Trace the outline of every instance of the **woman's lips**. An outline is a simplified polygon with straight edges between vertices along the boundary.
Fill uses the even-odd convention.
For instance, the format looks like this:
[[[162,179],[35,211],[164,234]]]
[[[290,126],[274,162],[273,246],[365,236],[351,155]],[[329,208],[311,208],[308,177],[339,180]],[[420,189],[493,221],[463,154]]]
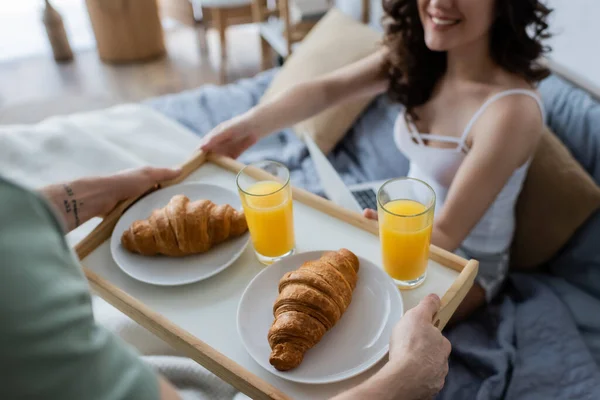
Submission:
[[[453,19],[449,19],[434,17],[432,16],[431,18],[433,22],[437,25],[453,25],[459,22],[459,20]]]
[[[460,19],[455,19],[446,17],[436,16],[429,14],[430,19],[435,29],[447,29],[456,25],[460,23]]]

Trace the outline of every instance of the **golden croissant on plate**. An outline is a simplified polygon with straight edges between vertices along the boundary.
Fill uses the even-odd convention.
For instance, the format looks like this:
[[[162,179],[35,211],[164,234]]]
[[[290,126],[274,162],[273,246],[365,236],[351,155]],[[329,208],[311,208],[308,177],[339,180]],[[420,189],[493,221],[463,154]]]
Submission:
[[[174,195],[165,207],[159,209],[155,209],[147,219],[135,221],[122,235],[121,240],[123,247],[132,252],[150,256],[161,254],[176,257],[207,252],[215,245],[234,237],[242,235],[248,229],[244,213],[236,210],[228,204],[218,206],[209,200],[198,200],[193,202],[183,195]]]
[[[358,280],[359,260],[353,253],[346,249],[342,249],[336,252],[326,252],[319,260],[305,262],[299,269],[285,274],[279,282],[279,293],[273,308],[275,319],[268,333],[268,340],[272,351],[269,361],[277,370],[286,371],[297,367],[302,361],[305,353],[319,342],[325,333],[337,323],[350,304],[353,292]]]

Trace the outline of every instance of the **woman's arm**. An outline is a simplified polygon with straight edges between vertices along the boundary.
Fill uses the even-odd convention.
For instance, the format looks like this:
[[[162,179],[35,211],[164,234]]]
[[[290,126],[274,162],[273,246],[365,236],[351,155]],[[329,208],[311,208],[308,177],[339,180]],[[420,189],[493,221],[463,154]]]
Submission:
[[[251,125],[260,126],[261,135],[277,131],[311,117],[330,107],[346,101],[383,92],[387,86],[387,78],[382,67],[386,51],[380,50],[372,55],[352,64],[313,80],[297,84],[266,102],[259,105],[248,112],[247,117],[252,121]]]
[[[470,150],[457,172],[449,189],[442,212],[436,219],[431,241],[436,245],[450,251],[456,250],[484,215],[517,168],[521,166],[531,157],[538,143],[542,130],[542,122],[538,106],[528,97],[511,96],[497,101],[482,115],[473,128],[473,142]]]
[[[352,64],[313,80],[299,83],[275,96],[271,99],[256,106],[247,112],[223,123],[206,135],[200,148],[205,151],[210,151],[236,158],[244,151],[258,140],[270,134],[309,118],[332,106],[351,100],[365,96],[382,93],[387,89],[388,81],[383,67],[387,49],[383,49],[363,59]]]
[[[126,171],[111,176],[83,178],[70,182],[56,184],[45,187],[40,190],[41,194],[49,201],[65,223],[68,232],[96,216],[103,216],[109,212],[121,201],[141,194],[148,190],[157,183],[176,178],[180,171],[163,168],[153,168],[145,167],[136,170]]]
[[[524,164],[532,155],[539,141],[543,123],[538,106],[531,98],[511,96],[496,102],[482,115],[473,128],[473,142],[469,152],[459,169],[449,189],[443,209],[435,221],[432,233],[432,243],[449,251],[455,251],[481,219],[517,168]],[[468,316],[485,302],[485,291],[476,283],[459,307],[451,321],[455,322]]]

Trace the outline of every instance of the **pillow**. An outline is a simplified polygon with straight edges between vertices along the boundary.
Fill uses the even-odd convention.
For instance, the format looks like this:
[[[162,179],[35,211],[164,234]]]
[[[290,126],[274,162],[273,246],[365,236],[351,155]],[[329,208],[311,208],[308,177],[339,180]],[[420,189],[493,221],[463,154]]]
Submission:
[[[546,128],[531,164],[516,206],[516,228],[511,257],[512,267],[519,269],[529,269],[537,267],[548,261],[565,245],[575,232],[600,206],[600,188],[572,155],[565,146],[549,129]]]
[[[381,34],[369,27],[351,18],[333,7],[312,29],[290,56],[275,77],[261,100],[263,102],[272,98],[281,92],[300,82],[310,80],[333,71],[357,61],[373,53],[377,50],[382,38]],[[331,151],[351,127],[356,119],[369,104],[375,96],[369,96],[332,107],[294,126],[294,131],[299,135],[303,133],[310,135],[324,153]]]
[[[597,184],[600,184],[600,99],[595,99],[586,91],[555,75],[551,75],[540,83],[539,88],[547,114],[547,124],[552,131],[569,150],[586,171],[593,177]]]

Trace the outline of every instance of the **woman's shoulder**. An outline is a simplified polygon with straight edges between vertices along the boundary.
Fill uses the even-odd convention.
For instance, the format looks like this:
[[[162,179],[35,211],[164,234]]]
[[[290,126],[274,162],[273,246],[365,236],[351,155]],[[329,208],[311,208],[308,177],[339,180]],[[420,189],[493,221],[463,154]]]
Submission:
[[[543,132],[545,115],[540,95],[537,90],[526,82],[515,80],[502,85],[498,85],[488,98],[486,107],[474,127],[473,141],[492,141],[496,143],[503,141],[507,144],[506,148],[512,151],[517,151],[527,157],[535,148]]]
[[[497,78],[492,87],[487,101],[490,112],[486,112],[487,119],[495,124],[511,126],[514,130],[516,124],[517,130],[535,131],[536,129],[541,132],[544,122],[545,114],[541,96],[536,87],[521,77],[511,73],[503,72]]]
[[[505,89],[496,93],[490,98],[494,100],[489,106],[491,112],[487,112],[488,118],[501,126],[509,126],[520,131],[539,130],[543,127],[545,115],[544,111],[544,107],[539,93],[533,88],[514,87]]]
[[[495,81],[493,86],[492,95],[493,96],[509,95],[510,100],[514,100],[516,105],[521,106],[525,104],[529,104],[535,106],[533,109],[539,113],[541,105],[541,96],[535,85],[529,82],[522,77],[508,72],[503,72]]]

